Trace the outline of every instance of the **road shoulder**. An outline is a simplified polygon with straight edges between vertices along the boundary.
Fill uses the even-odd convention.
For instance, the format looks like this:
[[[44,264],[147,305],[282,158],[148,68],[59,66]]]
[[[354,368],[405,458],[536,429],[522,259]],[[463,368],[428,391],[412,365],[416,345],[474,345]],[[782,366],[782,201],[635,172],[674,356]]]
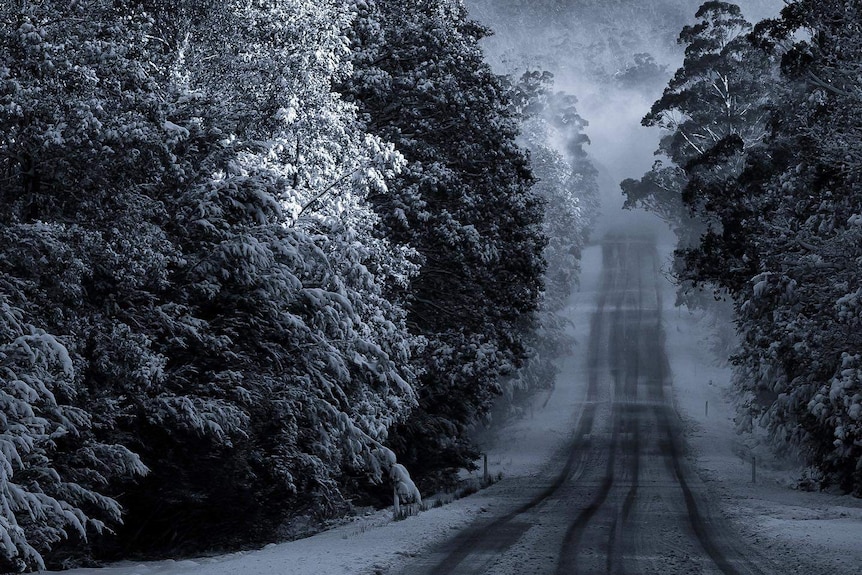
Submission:
[[[838,494],[801,491],[795,488],[798,471],[791,466],[781,463],[761,448],[753,452],[735,432],[730,392],[731,367],[717,365],[710,347],[711,328],[701,314],[673,307],[674,296],[673,287],[667,284],[664,297],[666,342],[671,365],[675,405],[683,421],[692,464],[725,515],[746,539],[775,561],[781,573],[805,575],[856,575],[862,565],[862,500]],[[752,484],[752,455],[754,459],[755,482]]]

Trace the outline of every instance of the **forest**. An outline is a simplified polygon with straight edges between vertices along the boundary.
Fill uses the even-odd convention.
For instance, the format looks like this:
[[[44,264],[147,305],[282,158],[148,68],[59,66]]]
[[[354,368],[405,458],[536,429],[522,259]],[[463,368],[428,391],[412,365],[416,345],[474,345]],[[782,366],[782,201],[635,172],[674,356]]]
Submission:
[[[405,501],[453,482],[460,469],[474,467],[478,452],[468,430],[487,419],[496,397],[522,395],[553,380],[553,346],[562,344],[559,308],[575,282],[578,254],[594,211],[592,174],[584,157],[577,113],[545,73],[511,79],[492,74],[477,44],[486,33],[457,1],[319,0],[13,1],[0,5],[0,498],[0,572],[21,571],[117,558],[225,549],[297,535],[362,503],[392,503],[393,484]],[[559,153],[551,143],[563,121],[571,142]]]
[[[676,232],[679,241],[673,268],[682,302],[710,307],[712,299],[730,301],[738,341],[732,355],[739,432],[761,434],[777,451],[797,459],[805,468],[799,484],[816,489],[831,487],[862,497],[862,376],[860,326],[862,307],[862,139],[860,67],[862,52],[862,13],[855,3],[803,0],[788,3],[779,17],[751,24],[736,4],[706,1],[698,10],[695,23],[684,28],[679,37],[686,58],[642,123],[665,129],[653,168],[640,179],[622,182],[628,207],[643,207],[660,215]]]
[[[588,154],[588,121],[552,72],[527,65],[508,75],[492,70],[481,44],[492,32],[472,19],[462,0],[7,0],[0,10],[0,573],[240,548],[308,534],[360,506],[391,504],[393,488],[405,502],[456,484],[460,470],[474,469],[481,452],[473,432],[495,418],[517,416],[521,399],[553,384],[556,358],[571,351],[563,309],[578,280],[579,258],[599,211],[599,175]],[[623,181],[617,204],[651,211],[667,222],[679,240],[673,265],[681,304],[710,308],[716,299],[732,303],[736,339],[732,352],[740,432],[764,434],[775,449],[801,458],[808,488],[833,486],[862,497],[862,190],[862,85],[862,15],[852,2],[791,0],[777,18],[750,23],[735,4],[710,1],[686,16],[678,41],[686,59],[642,122],[663,129],[655,165],[642,178]],[[631,86],[663,84],[667,76],[659,58],[614,44],[623,60],[597,63],[589,45],[563,49],[588,74]],[[552,14],[559,0],[543,0],[511,8]]]

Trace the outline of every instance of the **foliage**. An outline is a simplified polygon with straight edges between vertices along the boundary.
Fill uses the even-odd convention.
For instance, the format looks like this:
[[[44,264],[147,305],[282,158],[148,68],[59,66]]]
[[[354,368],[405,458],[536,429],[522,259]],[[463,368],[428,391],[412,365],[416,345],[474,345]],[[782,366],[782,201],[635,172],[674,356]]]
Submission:
[[[365,133],[355,118],[355,109],[332,92],[332,83],[349,73],[343,33],[352,15],[342,4],[288,0],[264,4],[143,1],[135,7],[102,0],[4,4],[0,88],[0,151],[3,239],[0,266],[8,282],[9,303],[27,316],[35,332],[61,333],[75,371],[67,376],[69,400],[97,441],[136,452],[151,471],[143,481],[131,481],[119,456],[102,464],[94,455],[85,474],[104,475],[103,492],[114,493],[127,514],[118,540],[100,551],[190,549],[264,536],[291,515],[309,510],[323,516],[344,505],[344,475],[358,473],[373,481],[387,481],[397,462],[383,443],[389,431],[416,403],[409,358],[422,343],[407,332],[404,311],[388,297],[416,274],[410,251],[374,234],[377,218],[365,199],[370,191],[383,195],[404,161],[391,145]],[[78,465],[65,452],[56,471],[64,478]]]
[[[862,495],[862,457],[859,420],[862,416],[862,390],[860,386],[858,320],[860,237],[860,115],[859,64],[862,48],[859,32],[862,15],[845,2],[810,2],[805,0],[788,3],[780,18],[761,22],[728,60],[718,57],[688,61],[646,120],[659,122],[668,105],[687,111],[683,120],[666,126],[674,130],[663,142],[664,149],[679,166],[683,186],[680,197],[703,228],[681,254],[681,277],[717,287],[733,298],[741,347],[734,359],[740,411],[738,422],[743,431],[762,425],[780,449],[798,452],[815,470],[821,486],[832,485]],[[678,80],[697,71],[706,78],[729,78],[715,87],[738,85],[739,97],[730,103],[724,131],[703,130],[704,119],[714,118],[717,107],[690,90],[679,90]],[[701,16],[718,8],[733,17],[737,10],[712,1],[702,7]],[[661,204],[663,199],[656,193],[642,196]],[[716,19],[702,22],[701,30],[707,30]],[[772,72],[780,57],[780,77]],[[748,29],[737,19],[735,29]],[[704,53],[715,53],[715,44]],[[628,183],[630,192],[639,185]]]
[[[0,510],[0,567],[5,573],[45,567],[42,554],[71,534],[86,540],[88,532],[100,533],[107,528],[103,520],[116,524],[121,521],[119,504],[101,493],[107,480],[102,472],[140,474],[147,472],[138,458],[120,446],[103,444],[92,439],[91,420],[87,412],[66,403],[74,399],[73,365],[67,350],[58,339],[26,322],[20,309],[13,308],[4,296],[0,301],[0,448]]]
[[[766,111],[769,100],[769,81],[777,71],[768,55],[754,48],[746,37],[752,26],[744,18],[738,6],[728,2],[705,2],[696,13],[697,23],[684,27],[677,42],[686,46],[684,64],[669,82],[661,98],[655,102],[643,120],[644,126],[658,126],[666,131],[656,152],[673,162],[668,166],[660,159],[641,180],[627,180],[622,183],[628,208],[644,207],[662,216],[677,233],[684,248],[696,243],[699,236],[709,228],[718,205],[727,195],[720,187],[710,188],[715,181],[722,181],[739,172],[748,152],[759,145],[766,133]]]
[[[571,286],[596,183],[573,99],[549,93],[541,111],[518,110],[516,89],[485,65],[477,42],[486,34],[455,0],[390,1],[282,0],[250,3],[238,0],[14,1],[0,5],[0,355],[3,450],[0,483],[3,568],[30,569],[93,556],[190,552],[266,539],[289,530],[293,517],[327,517],[345,510],[358,489],[394,484],[406,498],[421,498],[407,469],[433,484],[472,464],[476,451],[467,433],[487,412],[505,380],[536,352],[538,308],[551,316]],[[536,188],[527,155],[516,143],[520,121],[527,117],[537,165],[548,180]],[[545,257],[560,267],[544,289]],[[566,126],[562,153],[547,144]],[[94,538],[109,522],[117,536]]]
[[[842,2],[795,2],[788,5],[777,20],[758,25],[759,38],[781,54],[785,88],[772,116],[772,135],[766,156],[748,167],[739,180],[749,194],[757,192],[771,199],[770,217],[757,219],[756,238],[746,250],[756,259],[758,274],[749,277],[738,295],[739,325],[747,343],[739,358],[739,385],[746,397],[744,414],[765,426],[780,445],[799,446],[808,462],[822,472],[823,481],[862,496],[862,457],[860,428],[862,389],[856,369],[861,341],[857,338],[860,235],[858,210],[860,205],[859,108],[861,93],[857,84],[862,43],[858,32],[862,14]],[[801,31],[795,42],[791,32]]]
[[[353,36],[355,74],[345,85],[345,93],[357,102],[371,132],[395,144],[408,161],[401,177],[391,185],[389,194],[372,197],[385,237],[416,248],[422,268],[402,295],[412,332],[428,340],[424,352],[416,357],[415,368],[420,375],[419,407],[389,440],[411,470],[430,482],[447,479],[460,467],[471,466],[477,454],[466,433],[486,412],[500,389],[500,378],[516,370],[526,355],[524,335],[531,328],[541,292],[542,252],[545,242],[541,227],[542,204],[531,188],[532,179],[526,157],[516,144],[517,125],[508,103],[507,85],[484,64],[478,42],[487,32],[468,19],[462,3],[451,0],[426,0],[407,3],[381,1],[362,3]]]
[[[540,305],[538,327],[531,335],[529,361],[507,383],[506,395],[516,400],[554,385],[556,374],[555,360],[571,352],[574,342],[566,333],[569,321],[564,312],[572,292],[577,287],[581,253],[587,241],[590,229],[598,214],[598,194],[597,171],[589,159],[585,147],[590,142],[583,130],[589,125],[577,112],[575,97],[562,92],[553,92],[553,76],[547,72],[525,72],[512,88],[512,105],[521,119],[521,142],[529,150],[532,168],[537,181],[533,189],[544,201],[544,232],[548,239],[543,255],[547,265],[543,295]]]

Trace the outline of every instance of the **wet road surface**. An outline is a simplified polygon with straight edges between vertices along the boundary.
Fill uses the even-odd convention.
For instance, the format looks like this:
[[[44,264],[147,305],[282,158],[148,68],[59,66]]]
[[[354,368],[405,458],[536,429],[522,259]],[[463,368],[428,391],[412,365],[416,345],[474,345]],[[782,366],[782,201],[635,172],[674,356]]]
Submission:
[[[498,517],[482,520],[415,562],[404,572],[413,575],[501,575],[694,574],[761,575],[773,572],[761,557],[732,531],[705,495],[702,484],[687,463],[680,421],[673,407],[669,367],[664,344],[659,260],[654,238],[611,235],[602,244],[602,279],[590,325],[586,377],[586,393],[571,441],[559,459],[560,463],[543,474],[542,482],[533,478],[515,490],[519,494]]]

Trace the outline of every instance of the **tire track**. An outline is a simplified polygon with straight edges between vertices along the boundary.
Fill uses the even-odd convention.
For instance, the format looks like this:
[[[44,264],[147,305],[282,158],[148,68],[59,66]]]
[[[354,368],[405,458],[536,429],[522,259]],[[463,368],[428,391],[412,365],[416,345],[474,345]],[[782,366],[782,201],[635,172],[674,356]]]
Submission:
[[[476,550],[494,546],[499,547],[501,551],[514,542],[518,537],[510,537],[500,543],[498,535],[518,517],[537,507],[553,496],[564,484],[578,464],[582,464],[589,453],[592,431],[595,422],[596,400],[599,392],[598,379],[600,344],[608,289],[609,273],[606,267],[603,271],[602,283],[597,304],[597,309],[591,317],[588,350],[588,383],[585,402],[564,467],[551,484],[527,502],[512,511],[481,527],[469,531],[461,538],[456,546],[430,571],[430,575],[448,575],[456,572],[460,575],[467,573],[462,565]]]
[[[700,487],[686,466],[680,423],[670,397],[671,372],[666,350],[662,313],[662,289],[656,244],[641,238],[610,237],[602,244],[602,279],[595,312],[591,315],[587,356],[587,395],[562,469],[546,487],[511,512],[468,531],[457,539],[430,573],[434,575],[475,575],[487,573],[523,573],[526,565],[536,570],[537,562],[556,575],[574,575],[670,573],[720,573],[724,575],[763,575],[747,545],[724,537],[722,518],[712,518]],[[555,523],[545,526],[538,515],[526,515],[552,498],[564,511],[542,517],[556,517]],[[603,399],[611,394],[609,409]],[[508,554],[512,559],[497,561]]]
[[[733,563],[715,540],[709,521],[700,510],[694,492],[690,486],[682,462],[683,452],[677,414],[673,410],[670,398],[665,395],[665,386],[669,381],[671,374],[670,366],[666,351],[662,314],[662,298],[657,269],[654,269],[656,300],[658,306],[654,336],[657,371],[654,385],[650,386],[650,391],[655,392],[657,401],[651,402],[654,416],[665,437],[662,443],[662,454],[670,458],[672,472],[682,494],[690,527],[701,547],[718,570],[725,575],[762,574],[761,570],[752,563],[740,557],[747,570],[741,572]]]
[[[620,431],[625,425],[618,396],[628,399],[632,385],[636,388],[638,373],[637,352],[632,363],[628,348],[631,306],[626,306],[628,298],[630,243],[622,242],[606,242],[603,246],[603,266],[608,275],[613,274],[612,289],[616,300],[610,340],[609,367],[614,383],[614,395],[612,401],[612,417],[613,425],[608,460],[598,492],[593,497],[591,502],[579,513],[566,532],[560,549],[556,575],[577,574],[579,549],[587,527],[605,503],[614,485],[617,454],[620,444]],[[604,567],[611,573],[617,534],[617,517],[611,524]],[[637,323],[640,313],[640,289],[638,289],[638,304],[635,309]],[[591,344],[599,345],[600,340],[591,338]],[[603,297],[607,297],[607,290],[603,290]]]
[[[616,541],[626,532],[637,497],[640,479],[640,432],[642,408],[638,403],[638,387],[641,376],[641,355],[644,351],[644,338],[638,337],[634,359],[635,364],[633,369],[628,369],[628,373],[625,398],[626,402],[626,411],[629,418],[625,423],[627,434],[632,436],[624,455],[630,460],[630,477],[631,483],[622,504],[622,509],[618,520],[619,532],[614,530],[614,540],[609,543],[606,566],[608,573],[617,573],[621,575],[625,572],[624,560],[626,556],[625,540],[621,545],[624,549],[617,549],[621,546]],[[639,337],[644,314],[643,305],[643,282],[642,273],[637,273],[637,307],[635,322]]]
[[[600,569],[595,562],[581,557],[582,541],[590,528],[598,532],[600,517],[611,515],[611,527],[605,547],[604,572],[618,574],[625,573],[626,541],[632,514],[637,504],[640,486],[641,426],[648,424],[643,415],[649,413],[659,429],[661,454],[668,462],[673,480],[681,493],[691,534],[712,564],[724,575],[742,575],[762,572],[749,562],[745,571],[741,571],[714,537],[708,518],[703,514],[684,470],[679,432],[671,417],[671,405],[663,389],[669,383],[670,371],[665,348],[661,315],[662,301],[657,265],[657,251],[654,244],[617,242],[617,265],[612,266],[617,277],[612,282],[618,289],[611,293],[620,315],[612,318],[609,356],[615,391],[612,438],[608,448],[609,456],[599,489],[571,523],[562,543],[556,575],[576,575],[581,572],[594,572]],[[622,483],[617,462],[620,457],[628,460],[629,485],[622,500],[621,509],[604,509],[617,483]],[[644,281],[652,274],[655,306],[655,318],[649,317],[644,307]],[[638,386],[643,377],[647,388],[648,406],[638,403]],[[624,288],[631,284],[637,285],[635,297]]]

